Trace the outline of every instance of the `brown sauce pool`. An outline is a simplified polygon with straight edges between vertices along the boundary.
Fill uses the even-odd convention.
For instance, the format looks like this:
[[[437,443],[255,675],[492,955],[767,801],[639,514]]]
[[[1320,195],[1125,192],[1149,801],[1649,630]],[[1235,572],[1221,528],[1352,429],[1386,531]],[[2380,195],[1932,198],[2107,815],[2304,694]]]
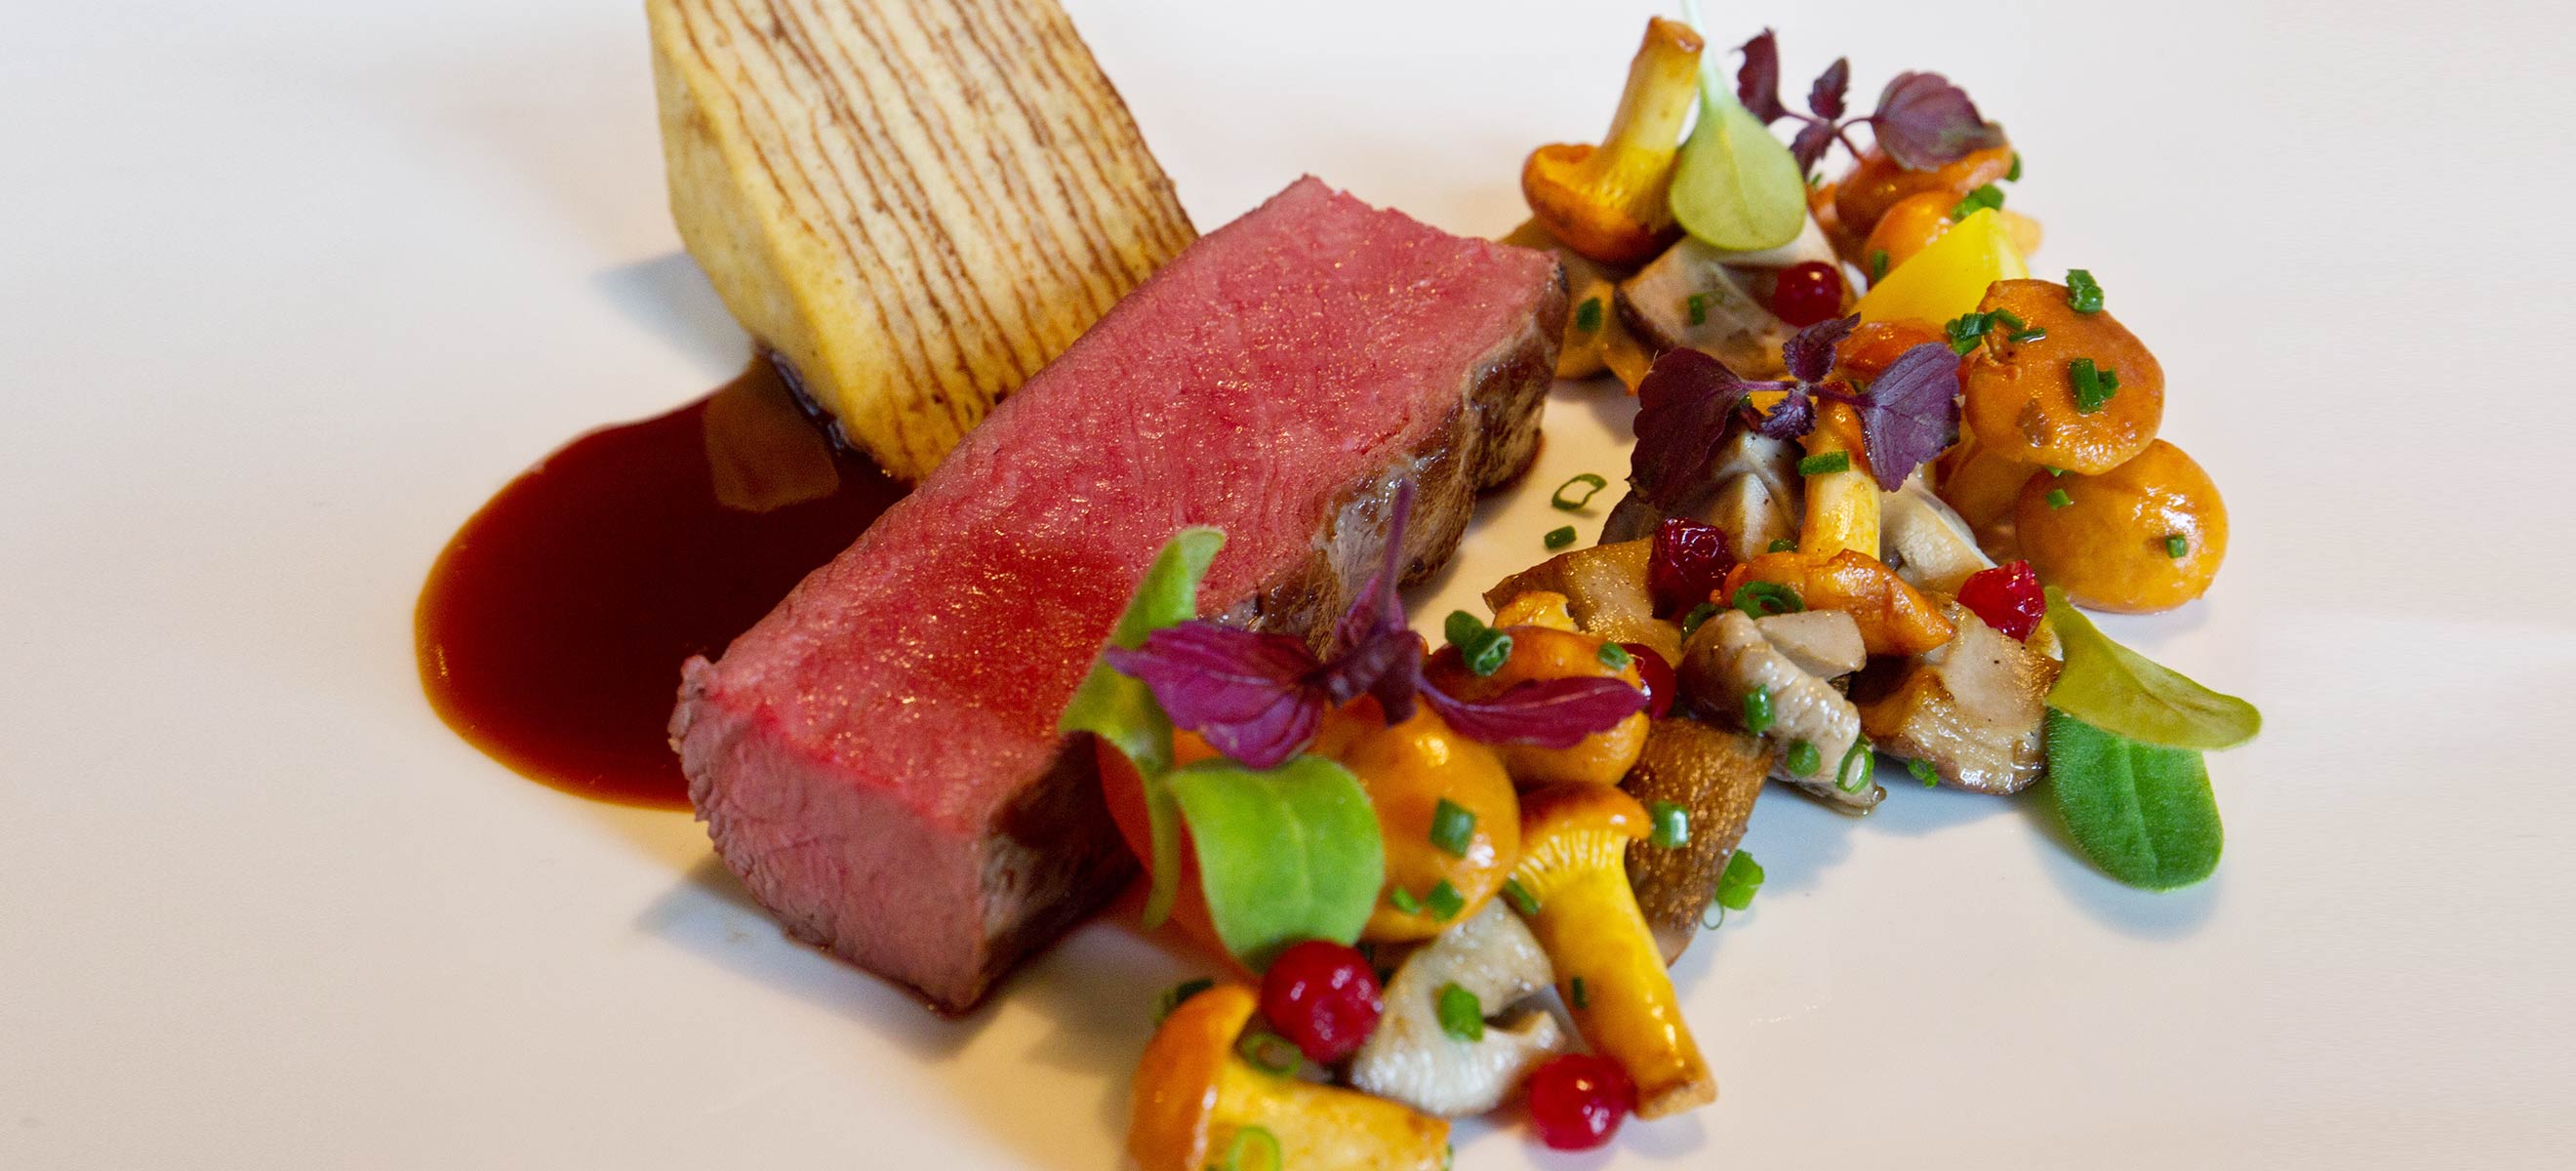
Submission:
[[[416,652],[423,685],[434,709],[459,735],[504,765],[542,783],[583,796],[644,806],[686,808],[686,786],[665,733],[685,658],[718,652],[770,610],[803,576],[845,548],[904,491],[866,460],[833,444],[770,362],[757,357],[743,374],[703,399],[660,417],[600,430],[578,438],[511,482],[461,527],[435,563],[416,607]]]

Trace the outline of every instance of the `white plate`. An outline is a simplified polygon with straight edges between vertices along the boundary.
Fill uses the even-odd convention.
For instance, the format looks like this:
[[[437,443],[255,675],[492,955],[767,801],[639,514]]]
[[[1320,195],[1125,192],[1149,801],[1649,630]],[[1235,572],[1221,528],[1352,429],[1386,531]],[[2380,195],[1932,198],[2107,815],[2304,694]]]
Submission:
[[[21,5],[0,75],[0,379],[0,1167],[1108,1167],[1154,993],[1183,971],[1114,925],[1080,931],[969,1022],[940,1023],[874,980],[784,940],[727,879],[687,817],[591,805],[513,777],[449,735],[421,702],[409,651],[413,591],[449,531],[508,476],[582,428],[678,404],[721,380],[745,351],[668,226],[637,5],[446,2]],[[2235,508],[2234,556],[2210,601],[2115,633],[2267,710],[2266,738],[2214,762],[2230,850],[2214,882],[2168,896],[2122,890],[2073,858],[2030,804],[1907,789],[1859,823],[1774,792],[1748,838],[1771,885],[1679,969],[1724,1097],[1690,1119],[1631,1128],[1612,1157],[1549,1159],[1510,1130],[1468,1136],[1460,1166],[2540,1166],[2559,1145],[2572,1072],[2559,752],[2576,677],[2567,529],[2555,510],[2571,427],[2563,327],[2565,101],[2543,67],[2564,35],[2470,6],[1996,4],[1717,5],[1729,44],[1765,18],[1781,25],[1794,91],[1833,54],[1854,56],[1862,102],[1897,68],[1944,68],[2012,128],[2030,166],[2012,200],[2048,223],[2042,270],[2088,265],[2171,373],[2170,434],[2213,469]],[[1454,230],[1495,234],[1517,220],[1516,165],[1532,144],[1598,134],[1645,11],[1640,5],[1216,4],[1074,5],[1201,225],[1221,223],[1305,170]],[[1548,489],[1576,470],[1618,475],[1625,398],[1593,388],[1557,395],[1542,467],[1480,525],[1425,616],[1541,555]]]

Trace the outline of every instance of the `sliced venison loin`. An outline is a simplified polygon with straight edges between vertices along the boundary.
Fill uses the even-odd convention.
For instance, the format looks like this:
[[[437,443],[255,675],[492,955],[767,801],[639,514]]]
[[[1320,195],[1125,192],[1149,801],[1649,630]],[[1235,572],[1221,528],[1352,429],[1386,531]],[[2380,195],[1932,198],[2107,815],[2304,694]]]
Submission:
[[[1445,234],[1395,212],[1374,209],[1309,177],[1183,251],[997,409],[920,486],[715,660],[689,661],[670,730],[718,853],[789,930],[956,1013],[972,1006],[1000,974],[1111,896],[1135,871],[1100,798],[1089,742],[1060,741],[1055,722],[1157,549],[1184,525],[1218,525],[1229,536],[1200,593],[1201,613],[1317,640],[1380,561],[1393,486],[1418,485],[1406,554],[1415,577],[1445,561],[1463,531],[1476,491],[1516,476],[1529,462],[1566,308],[1556,264],[1543,253]]]

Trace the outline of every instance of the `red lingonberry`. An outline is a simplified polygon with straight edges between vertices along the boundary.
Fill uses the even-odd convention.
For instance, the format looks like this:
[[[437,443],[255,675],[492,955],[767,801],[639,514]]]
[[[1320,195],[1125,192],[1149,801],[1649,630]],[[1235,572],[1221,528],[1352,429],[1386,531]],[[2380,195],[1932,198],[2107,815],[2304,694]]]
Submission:
[[[1597,1055],[1571,1054],[1553,1058],[1531,1074],[1526,1091],[1528,1114],[1539,1139],[1550,1148],[1561,1150],[1586,1150],[1606,1145],[1615,1135],[1626,1115],[1635,1108],[1635,1085],[1618,1063]]]
[[[1353,1054],[1375,1029],[1384,1008],[1378,976],[1366,958],[1354,948],[1326,940],[1306,940],[1283,950],[1265,972],[1261,993],[1261,1010],[1274,1029],[1312,1060],[1329,1065]]]
[[[1993,628],[2018,640],[2026,642],[2045,613],[2046,603],[2042,586],[2027,561],[2017,560],[1971,575],[1962,583],[1957,594],[1957,600]]]
[[[1841,315],[1844,290],[1842,277],[1834,266],[1823,262],[1805,262],[1780,270],[1771,299],[1773,314],[1790,326],[1800,328]]]
[[[1621,643],[1621,648],[1627,651],[1638,670],[1649,701],[1648,713],[1651,719],[1663,719],[1670,713],[1677,691],[1676,678],[1672,667],[1658,652],[1641,643]]]
[[[1649,566],[1649,590],[1658,615],[1677,616],[1708,600],[1737,560],[1730,552],[1725,532],[1712,525],[1677,517],[1663,520],[1654,534]]]

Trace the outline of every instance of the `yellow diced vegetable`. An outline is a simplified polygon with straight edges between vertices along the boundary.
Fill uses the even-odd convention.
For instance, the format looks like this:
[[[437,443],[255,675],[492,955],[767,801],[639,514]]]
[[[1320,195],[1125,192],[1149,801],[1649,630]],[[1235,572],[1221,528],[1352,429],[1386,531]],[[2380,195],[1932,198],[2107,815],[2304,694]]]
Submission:
[[[1993,282],[2029,278],[2029,266],[1994,209],[1984,208],[1969,215],[1871,288],[1856,306],[1863,322],[1916,321],[1938,326],[1976,309]]]

